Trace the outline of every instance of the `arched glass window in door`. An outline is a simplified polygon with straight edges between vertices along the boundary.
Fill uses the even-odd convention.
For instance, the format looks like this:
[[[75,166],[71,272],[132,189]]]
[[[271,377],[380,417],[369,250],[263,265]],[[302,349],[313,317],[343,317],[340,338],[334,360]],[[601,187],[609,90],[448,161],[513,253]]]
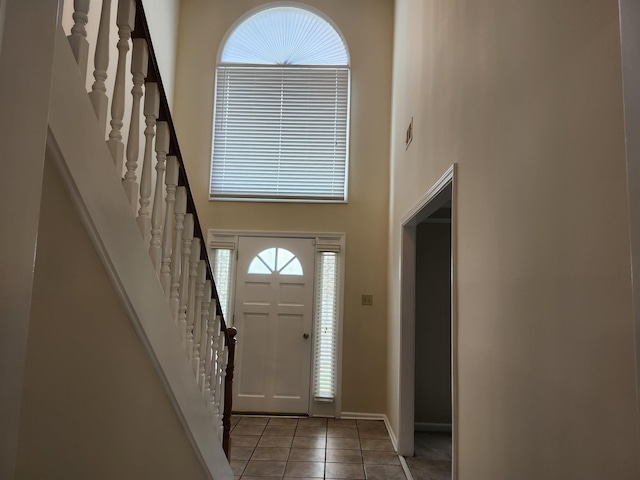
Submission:
[[[286,249],[278,247],[274,247],[262,251],[249,263],[248,274],[267,274],[278,273],[284,275],[291,275],[302,276],[304,273],[301,263],[293,253]]]

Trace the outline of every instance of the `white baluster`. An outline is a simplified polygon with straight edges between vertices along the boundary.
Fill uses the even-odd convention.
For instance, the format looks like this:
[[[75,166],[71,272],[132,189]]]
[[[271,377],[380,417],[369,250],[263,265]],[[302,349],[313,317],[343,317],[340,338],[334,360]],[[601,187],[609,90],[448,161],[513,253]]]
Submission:
[[[214,311],[211,307],[212,281],[208,279],[205,283],[204,297],[207,304],[207,315],[206,319],[208,336],[206,348],[207,348],[205,362],[205,399],[210,399],[212,392],[212,382],[211,377],[213,366],[213,343],[215,334],[214,333],[214,324],[215,318]]]
[[[143,92],[144,79],[146,78],[148,66],[148,49],[146,40],[142,38],[137,38],[133,40],[133,48],[131,66],[131,71],[133,79],[133,87],[131,91],[133,99],[126,151],[127,162],[126,163],[126,171],[123,183],[124,188],[134,213],[136,213],[138,202],[138,186],[136,174],[138,166],[140,131],[140,109]]]
[[[202,320],[205,333],[201,342],[201,352],[204,346],[204,354],[201,354],[201,359],[205,359],[202,363],[200,384],[202,393],[205,399],[210,398],[210,391],[211,384],[210,380],[211,364],[211,358],[213,334],[213,322],[211,318],[210,311],[211,297],[212,293],[211,280],[206,280],[204,286],[202,305]]]
[[[194,370],[197,382],[202,387],[204,384],[204,371],[207,333],[206,328],[206,320],[203,322],[202,310],[203,306],[204,287],[206,279],[206,264],[205,260],[199,260],[197,270],[197,275],[195,292],[196,298],[194,315],[195,319],[194,360]]]
[[[160,279],[167,299],[170,299],[171,277],[171,270],[170,266],[172,254],[172,239],[176,194],[176,189],[179,170],[177,158],[174,156],[169,156],[167,162],[166,174],[165,181],[167,194],[166,195],[166,211],[162,247],[162,255],[160,275]],[[157,207],[154,203],[154,215]],[[157,183],[156,185],[156,194],[157,192]]]
[[[228,349],[224,344],[224,337],[223,335],[222,346],[222,351],[220,355],[222,359],[221,366],[220,380],[219,387],[219,392],[217,398],[217,404],[216,409],[217,413],[218,425],[217,425],[220,438],[222,441],[223,429],[224,401],[224,392],[226,373],[226,368],[228,361]]]
[[[217,431],[218,420],[217,419],[218,414],[217,407],[217,396],[219,389],[219,366],[218,351],[213,349],[212,356],[213,354],[212,361],[211,388],[209,402],[209,408],[211,415],[213,424]]]
[[[202,301],[202,288],[204,284],[198,287],[198,281],[200,258],[200,239],[195,237],[191,246],[191,256],[189,260],[189,305],[187,309],[187,323],[191,332],[191,340],[192,344],[189,356],[192,360],[193,374],[195,375],[197,384],[200,368],[200,309]],[[200,288],[200,299],[198,299],[198,288]]]
[[[191,246],[193,239],[194,222],[192,213],[185,214],[183,233],[182,231],[182,253],[183,257],[182,262],[182,268],[180,281],[179,312],[178,322],[183,341],[183,345],[190,361],[192,355],[188,352],[193,350],[193,337],[187,322],[187,312],[189,300],[190,284],[190,264]]]
[[[216,308],[216,301],[214,297],[211,311],[212,309],[213,323],[213,337],[211,357],[210,388],[210,403],[212,414],[215,420],[214,425],[217,425],[216,410],[215,412],[216,401],[219,390],[220,370],[219,371],[220,360],[219,356],[220,350],[219,346],[221,341],[219,316],[215,314]]]
[[[167,122],[157,122],[155,146],[157,160],[156,165],[156,180],[151,220],[151,239],[149,253],[153,264],[160,276],[163,287],[161,270],[162,262],[162,242],[163,186],[165,174],[167,153],[168,153],[170,136]],[[172,195],[175,195],[175,185],[177,182],[177,161],[174,157],[175,163],[174,173],[175,180],[172,187]],[[167,274],[169,271],[169,267],[167,263]],[[170,201],[167,197],[167,205]],[[174,196],[172,202],[176,199]],[[168,227],[170,232],[171,226]],[[164,292],[168,292],[167,288]]]
[[[73,16],[74,24],[71,30],[71,34],[67,37],[73,53],[81,73],[84,82],[86,78],[88,60],[89,46],[87,38],[86,26],[88,22],[88,16],[90,0],[74,0],[74,11]]]
[[[216,361],[215,384],[215,388],[213,397],[214,403],[214,416],[216,429],[219,425],[218,419],[221,418],[222,411],[221,410],[221,400],[223,381],[222,372],[223,374],[223,367],[224,341],[225,341],[223,333],[220,329],[219,315],[216,315],[216,323],[218,328],[216,332],[218,339],[216,351]]]
[[[119,0],[118,4],[117,21],[119,40],[117,44],[118,54],[118,59],[113,96],[112,99],[111,114],[112,118],[110,123],[112,128],[107,143],[116,167],[116,171],[118,176],[122,175],[124,153],[124,145],[122,141],[122,133],[125,99],[125,78],[127,53],[129,49],[129,40],[134,27],[135,15],[135,0]]]
[[[106,94],[106,89],[105,82],[107,78],[107,72],[109,61],[109,38],[110,26],[111,0],[102,0],[102,6],[98,33],[94,58],[94,70],[93,75],[95,80],[92,86],[92,90],[89,94],[90,99],[97,117],[100,128],[100,132],[104,133],[106,129],[108,102],[108,98]]]
[[[184,221],[186,209],[186,191],[185,187],[181,186],[176,188],[175,214],[174,229],[173,248],[171,254],[171,275],[170,300],[170,308],[177,326],[180,304],[179,293],[181,273],[182,251],[182,235],[184,227]]]
[[[151,202],[152,176],[152,161],[153,141],[155,134],[156,123],[159,113],[159,109],[160,101],[158,88],[156,82],[150,82],[145,85],[145,96],[144,111],[146,127],[144,132],[145,138],[145,145],[140,186],[140,205],[137,220],[146,245],[151,240],[151,216],[149,206]],[[158,248],[159,246],[159,231],[158,233]]]
[[[193,362],[196,348],[195,339],[196,332],[195,331],[196,326],[195,317],[196,289],[197,272],[200,253],[200,239],[196,237],[192,239],[190,250],[189,265],[189,276],[188,301],[186,310],[187,332],[187,351],[190,362]],[[195,369],[195,373],[197,376],[197,369]]]

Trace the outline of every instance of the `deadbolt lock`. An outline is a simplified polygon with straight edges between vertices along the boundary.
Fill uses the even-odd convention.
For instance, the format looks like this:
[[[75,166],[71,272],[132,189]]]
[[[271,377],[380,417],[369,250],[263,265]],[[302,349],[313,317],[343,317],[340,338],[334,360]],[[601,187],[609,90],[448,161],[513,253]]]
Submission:
[[[309,334],[308,333],[304,333],[303,336],[304,339],[308,339],[309,338]]]

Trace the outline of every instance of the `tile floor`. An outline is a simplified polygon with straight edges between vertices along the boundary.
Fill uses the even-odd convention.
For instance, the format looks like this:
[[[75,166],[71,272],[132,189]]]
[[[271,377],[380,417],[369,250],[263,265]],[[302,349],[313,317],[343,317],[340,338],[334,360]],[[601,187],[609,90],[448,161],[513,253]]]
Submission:
[[[234,416],[232,420],[231,441],[231,464],[236,479],[247,480],[298,479],[401,480],[407,480],[393,447],[383,421],[373,420],[340,420],[317,418],[286,418],[282,417]]]

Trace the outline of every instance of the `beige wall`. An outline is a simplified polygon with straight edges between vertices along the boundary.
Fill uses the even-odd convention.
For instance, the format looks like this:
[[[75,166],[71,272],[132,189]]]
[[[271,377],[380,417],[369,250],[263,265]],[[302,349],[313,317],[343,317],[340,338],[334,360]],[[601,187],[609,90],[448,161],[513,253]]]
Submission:
[[[6,7],[6,1],[4,0],[0,0],[0,52],[2,49],[2,42],[4,30],[4,23]]]
[[[166,95],[171,108],[173,103],[176,60],[178,36],[179,16],[181,0],[145,0],[144,7],[155,52]]]
[[[66,188],[49,162],[45,169],[38,243],[20,426],[16,479],[59,479],[208,478],[194,452],[155,369],[105,271],[67,193]]]
[[[54,2],[43,3],[38,0],[3,0],[2,48],[0,52],[0,140],[2,147],[3,177],[9,179],[0,191],[0,220],[3,232],[0,236],[0,346],[0,478],[13,478],[16,464],[20,413],[31,301],[33,289],[33,261],[36,252],[42,181],[50,89],[41,87],[51,83],[56,28],[57,6]],[[24,25],[29,25],[37,35],[25,35]]]
[[[208,196],[215,69],[218,49],[226,32],[246,12],[266,2],[258,0],[238,0],[231,2],[220,0],[193,0],[182,2],[174,113],[180,143],[203,228],[287,231],[321,231],[346,232],[347,240],[342,379],[343,396],[342,411],[384,413],[386,408],[386,278],[388,190],[388,141],[390,106],[393,2],[389,0],[312,0],[304,2],[322,11],[332,19],[346,38],[352,60],[351,133],[348,204],[305,204],[210,202]],[[360,296],[364,293],[374,294],[374,307],[360,306]]]
[[[458,162],[455,206],[458,303],[459,435],[458,463],[459,479],[638,479],[638,436],[636,428],[634,352],[618,16],[617,1],[461,0],[396,0],[390,211],[389,333],[399,329],[399,270],[400,220],[452,163]],[[400,353],[397,338],[389,335],[388,393],[389,413],[394,430],[398,428],[398,373]],[[412,115],[414,119],[414,141],[406,153],[403,145],[404,131]]]

